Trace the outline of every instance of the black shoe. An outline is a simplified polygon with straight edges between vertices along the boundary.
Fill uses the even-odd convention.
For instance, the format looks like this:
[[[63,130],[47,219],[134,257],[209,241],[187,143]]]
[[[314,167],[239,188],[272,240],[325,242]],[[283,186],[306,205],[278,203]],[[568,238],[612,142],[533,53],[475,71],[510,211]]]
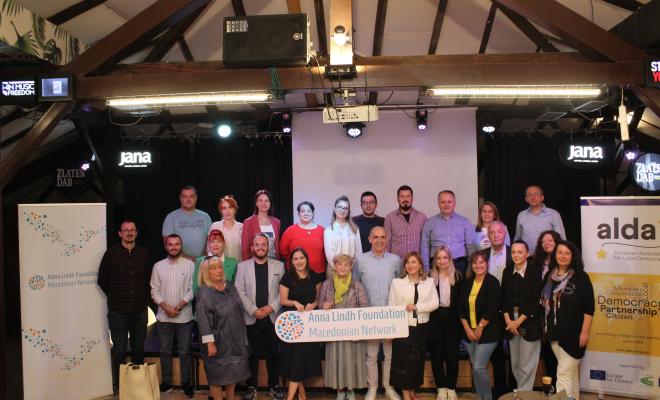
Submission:
[[[257,393],[257,389],[254,387],[248,387],[246,391],[246,393],[243,398],[245,400],[252,400],[256,399]]]
[[[169,384],[165,383],[163,383],[159,385],[160,392],[168,393],[173,391],[173,386]]]
[[[184,384],[182,387],[185,397],[190,398],[192,398],[194,393],[194,390],[192,386],[188,384]]]
[[[273,388],[270,388],[269,393],[271,396],[273,400],[282,400],[286,398],[286,395],[284,391],[281,387],[277,386]]]

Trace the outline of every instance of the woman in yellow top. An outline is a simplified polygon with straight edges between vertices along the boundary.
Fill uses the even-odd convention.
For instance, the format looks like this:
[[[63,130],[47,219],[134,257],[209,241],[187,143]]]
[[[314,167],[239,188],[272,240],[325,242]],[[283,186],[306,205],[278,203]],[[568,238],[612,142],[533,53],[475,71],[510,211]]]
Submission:
[[[501,292],[499,282],[496,278],[488,273],[488,263],[486,255],[478,250],[470,258],[470,266],[466,275],[467,279],[462,287],[459,304],[459,315],[467,337],[466,348],[472,363],[473,379],[477,394],[481,400],[492,400],[491,385],[488,374],[487,365],[491,356],[502,336],[501,328],[500,303]]]

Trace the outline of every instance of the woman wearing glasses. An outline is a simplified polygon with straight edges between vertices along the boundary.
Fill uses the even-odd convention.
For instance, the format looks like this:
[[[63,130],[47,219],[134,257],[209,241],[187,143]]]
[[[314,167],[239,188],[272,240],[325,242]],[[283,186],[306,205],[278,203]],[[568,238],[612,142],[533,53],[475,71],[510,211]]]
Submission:
[[[199,288],[198,283],[198,278],[201,265],[203,261],[216,257],[220,259],[223,264],[223,268],[225,279],[233,283],[235,277],[237,266],[237,259],[224,255],[225,239],[223,234],[220,230],[212,229],[209,233],[206,247],[207,255],[198,257],[195,261],[195,268],[193,276],[193,293],[196,294]]]
[[[236,214],[238,209],[238,205],[235,199],[230,195],[226,195],[220,199],[218,207],[221,217],[220,221],[213,222],[209,231],[215,229],[220,230],[223,234],[225,239],[224,254],[235,259],[239,262],[242,261],[241,252],[241,239],[243,227],[242,223],[236,221]]]
[[[333,213],[330,226],[324,232],[324,246],[326,258],[330,263],[338,254],[345,254],[354,257],[362,253],[362,249],[359,230],[350,217],[350,203],[347,196],[343,195],[335,200]],[[328,264],[326,274],[329,279],[333,278],[334,268],[333,264]]]
[[[324,238],[323,236],[324,228],[314,221],[314,205],[308,201],[302,201],[297,207],[299,222],[287,228],[282,236],[279,249],[281,257],[288,261],[290,253],[296,248],[304,248],[309,256],[309,265],[311,270],[319,274],[323,274],[325,270]],[[287,268],[291,267],[290,262],[287,261]]]
[[[242,253],[241,258],[246,261],[252,257],[251,246],[251,239],[257,234],[262,233],[268,237],[269,241],[269,245],[268,258],[279,259],[278,248],[279,248],[280,230],[281,225],[280,220],[273,215],[273,195],[267,190],[263,189],[256,192],[255,197],[255,201],[254,214],[243,222],[243,230],[241,239]]]

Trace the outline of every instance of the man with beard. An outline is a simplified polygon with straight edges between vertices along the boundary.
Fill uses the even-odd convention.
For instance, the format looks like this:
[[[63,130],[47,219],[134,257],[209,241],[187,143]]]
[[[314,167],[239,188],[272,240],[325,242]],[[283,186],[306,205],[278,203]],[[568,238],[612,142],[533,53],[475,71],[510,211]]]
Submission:
[[[255,400],[257,393],[257,384],[259,361],[260,357],[264,357],[266,361],[270,394],[274,400],[280,400],[284,398],[284,392],[279,385],[279,359],[278,350],[279,340],[276,335],[274,325],[280,307],[279,296],[279,284],[284,274],[284,266],[282,262],[268,258],[269,242],[268,236],[263,233],[258,233],[252,239],[251,251],[254,257],[238,264],[235,282],[235,286],[243,303],[244,314],[250,351],[249,360],[251,375],[247,382],[248,387],[244,400]]]
[[[130,220],[125,220],[121,223],[118,235],[122,242],[111,247],[105,252],[101,261],[98,273],[98,284],[107,297],[107,317],[113,345],[112,350],[112,368],[113,388],[115,393],[119,383],[118,378],[119,365],[125,361],[128,342],[130,337],[131,361],[135,364],[142,364],[144,360],[144,342],[147,330],[147,310],[149,295],[149,282],[152,270],[149,253],[146,249],[136,244],[137,230],[135,223]]]
[[[150,283],[152,300],[158,305],[157,320],[157,328],[160,340],[161,352],[160,356],[162,376],[161,392],[172,392],[172,368],[171,363],[175,334],[177,340],[180,365],[182,388],[186,397],[192,398],[193,394],[193,388],[191,384],[191,343],[193,323],[193,312],[191,303],[193,299],[192,280],[194,269],[194,263],[182,256],[182,242],[181,237],[175,234],[170,234],[165,239],[165,248],[168,256],[154,265]]]
[[[399,205],[398,209],[388,214],[385,218],[384,227],[387,233],[387,251],[397,255],[403,260],[406,254],[413,251],[417,252],[420,248],[421,232],[426,219],[426,215],[412,207],[413,201],[413,190],[410,186],[404,185],[397,189],[397,200]]]
[[[428,219],[425,223],[422,232],[420,249],[420,253],[426,270],[430,270],[430,263],[436,249],[440,246],[448,247],[452,255],[455,268],[465,275],[467,267],[467,253],[468,245],[474,242],[475,231],[474,227],[467,218],[455,212],[456,200],[454,192],[450,190],[444,190],[438,193],[438,204],[440,213]]]
[[[360,205],[362,209],[363,214],[352,217],[354,223],[358,226],[360,234],[361,243],[363,252],[369,252],[371,249],[371,244],[368,239],[372,228],[378,226],[382,227],[384,224],[384,218],[375,214],[376,209],[378,205],[376,194],[370,191],[362,192]]]

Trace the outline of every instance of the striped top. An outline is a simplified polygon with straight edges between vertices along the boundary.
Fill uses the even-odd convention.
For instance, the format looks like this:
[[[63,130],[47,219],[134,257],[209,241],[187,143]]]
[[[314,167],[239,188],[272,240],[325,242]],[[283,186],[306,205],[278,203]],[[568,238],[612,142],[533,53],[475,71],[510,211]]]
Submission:
[[[164,309],[159,307],[156,317],[159,322],[185,323],[191,321],[193,317],[193,311],[191,302],[193,298],[192,283],[192,278],[194,270],[194,263],[190,260],[180,257],[174,260],[168,257],[156,263],[153,268],[150,284],[151,286],[151,297],[157,305],[163,302],[175,307],[182,299],[187,303],[176,317],[168,317]]]
[[[385,218],[384,227],[387,233],[387,251],[397,255],[403,260],[406,254],[413,251],[418,252],[420,249],[420,245],[422,229],[427,218],[425,214],[411,207],[410,214],[410,221],[408,222],[398,209],[388,214]]]

